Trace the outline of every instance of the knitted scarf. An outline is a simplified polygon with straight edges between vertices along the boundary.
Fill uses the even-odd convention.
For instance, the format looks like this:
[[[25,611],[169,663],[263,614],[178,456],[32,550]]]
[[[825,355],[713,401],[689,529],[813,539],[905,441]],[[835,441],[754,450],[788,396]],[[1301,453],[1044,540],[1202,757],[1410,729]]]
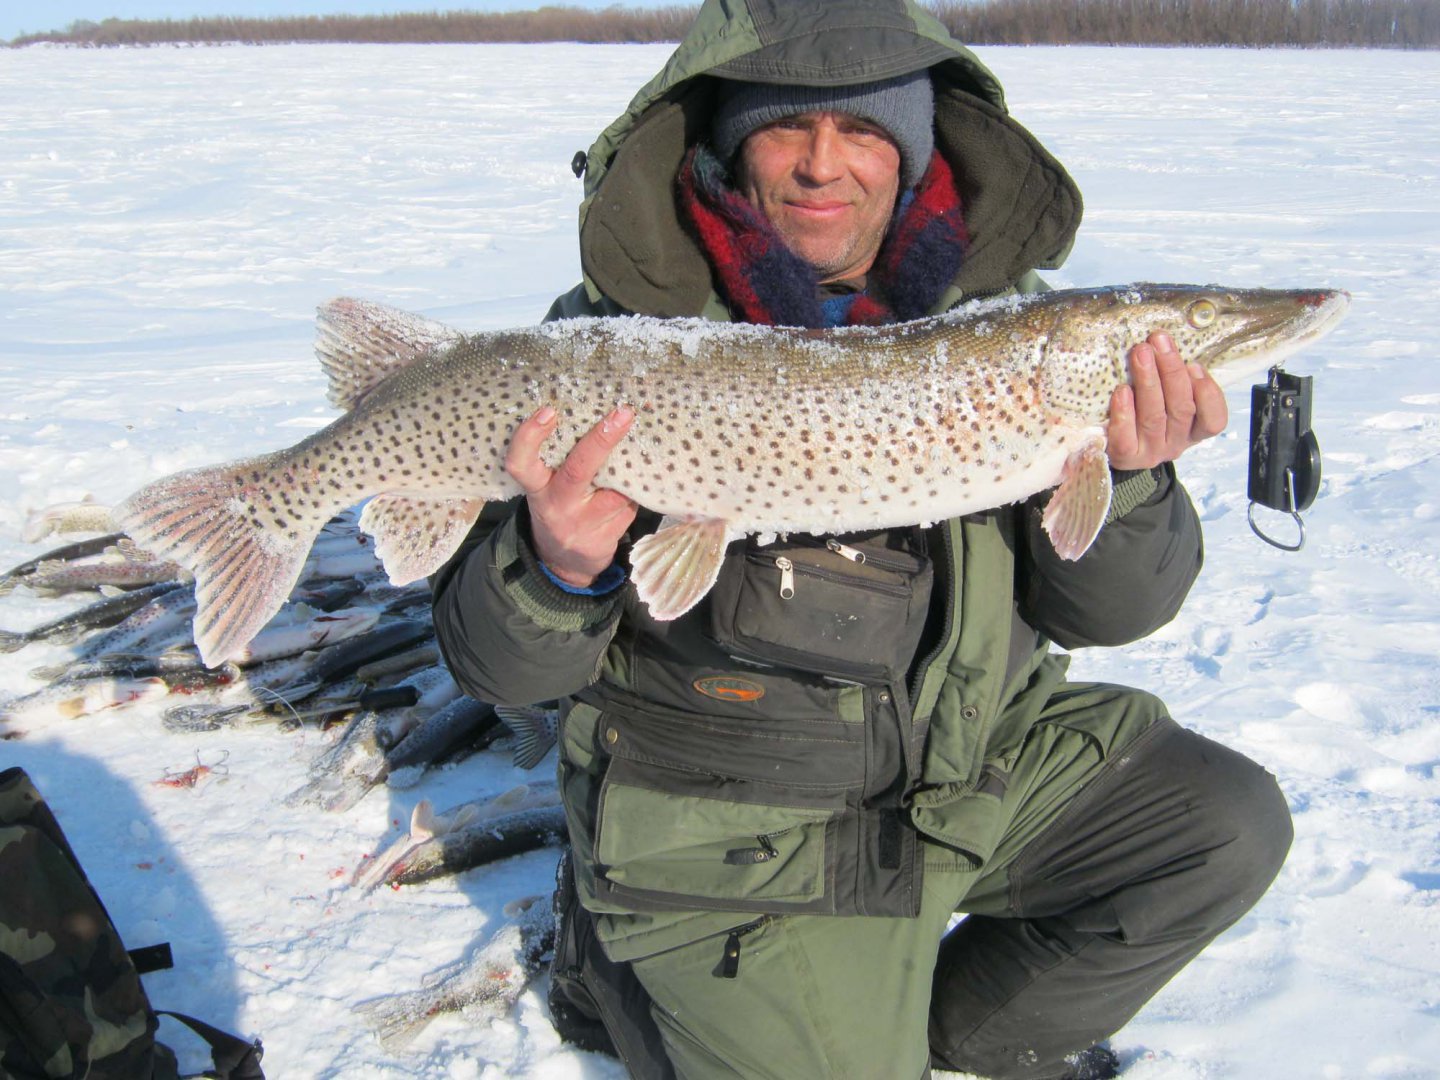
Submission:
[[[901,199],[884,242],[867,277],[865,290],[821,298],[815,269],[790,250],[768,220],[729,184],[723,165],[703,142],[690,149],[677,175],[679,205],[714,270],[722,294],[740,319],[749,323],[817,328],[841,325],[876,325],[918,318],[928,314],[959,269],[968,240],[960,200],[949,164],[936,152],[919,184]]]

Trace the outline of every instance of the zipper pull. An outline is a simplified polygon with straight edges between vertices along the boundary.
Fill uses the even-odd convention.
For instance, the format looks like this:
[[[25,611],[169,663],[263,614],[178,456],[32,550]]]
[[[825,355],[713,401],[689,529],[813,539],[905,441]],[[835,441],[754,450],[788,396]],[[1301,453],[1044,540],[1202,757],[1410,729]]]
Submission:
[[[769,861],[779,856],[779,852],[768,836],[762,835],[757,837],[758,847],[728,849],[724,857],[725,865],[752,865]]]
[[[826,540],[826,547],[830,550],[853,562],[860,564],[865,562],[865,552],[842,543],[838,539],[830,538]]]
[[[793,562],[788,557],[780,556],[775,559],[775,565],[781,572],[781,578],[779,592],[782,599],[789,599],[794,597],[794,583]]]
[[[740,950],[740,937],[738,931],[733,931],[727,936],[724,946],[722,958],[718,973],[722,978],[733,979],[737,977],[739,964]]]
[[[767,923],[770,917],[764,916],[750,923],[734,929],[728,935],[725,941],[721,962],[714,974],[723,978],[732,979],[737,978],[741,951],[741,937],[759,929]]]

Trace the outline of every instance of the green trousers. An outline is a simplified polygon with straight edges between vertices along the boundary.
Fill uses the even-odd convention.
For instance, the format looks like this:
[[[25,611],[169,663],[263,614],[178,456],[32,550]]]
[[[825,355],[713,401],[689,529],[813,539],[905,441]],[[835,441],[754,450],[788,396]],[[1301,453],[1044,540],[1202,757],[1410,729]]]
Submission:
[[[656,1073],[691,1080],[721,1078],[900,1080],[925,1077],[934,1064],[996,1078],[1065,1076],[1066,1057],[1117,1031],[1171,976],[1255,903],[1278,871],[1291,839],[1288,809],[1272,777],[1255,763],[1172,722],[1152,696],[1119,687],[1071,684],[1055,696],[1024,746],[1003,800],[1005,837],[991,860],[977,872],[927,867],[921,915],[915,919],[806,916],[737,917],[735,930],[633,961],[669,1065]]]

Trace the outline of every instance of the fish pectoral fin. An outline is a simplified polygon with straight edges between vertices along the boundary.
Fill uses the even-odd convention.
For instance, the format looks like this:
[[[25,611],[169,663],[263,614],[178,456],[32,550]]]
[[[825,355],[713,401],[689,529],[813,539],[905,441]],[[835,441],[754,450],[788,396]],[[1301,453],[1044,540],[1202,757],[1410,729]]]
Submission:
[[[410,825],[408,835],[411,842],[418,842],[434,836],[437,830],[437,816],[430,800],[422,798],[412,810]]]
[[[487,815],[509,811],[521,807],[530,794],[530,787],[526,784],[521,784],[493,797],[484,804]],[[499,717],[501,707],[497,707],[496,713]]]
[[[392,584],[401,586],[425,577],[443,565],[461,544],[483,507],[484,499],[387,494],[376,495],[365,507],[360,518],[360,528],[375,538],[375,553],[384,566]]]
[[[347,411],[353,409],[370,389],[396,371],[413,363],[419,357],[453,345],[463,337],[459,332],[440,323],[378,303],[350,298],[335,298],[318,307],[315,353],[329,381],[327,396],[332,404]]]
[[[632,576],[639,598],[647,604],[651,617],[661,622],[676,618],[691,608],[709,591],[716,581],[730,535],[729,525],[721,519],[704,519],[674,522],[667,517],[658,531],[642,538],[633,545],[630,556]]]
[[[1091,546],[1104,524],[1110,505],[1112,490],[1111,474],[1103,437],[1097,437],[1072,454],[1065,463],[1062,482],[1051,497],[1044,511],[1042,523],[1057,553],[1063,559],[1071,561],[1079,559]]]

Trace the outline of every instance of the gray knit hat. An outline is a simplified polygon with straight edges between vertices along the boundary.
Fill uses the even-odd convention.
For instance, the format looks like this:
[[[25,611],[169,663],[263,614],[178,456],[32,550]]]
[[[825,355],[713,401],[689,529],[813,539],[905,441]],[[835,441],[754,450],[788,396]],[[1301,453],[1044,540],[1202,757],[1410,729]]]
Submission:
[[[721,160],[729,164],[747,136],[761,127],[790,116],[819,111],[841,112],[872,122],[886,131],[900,148],[902,190],[918,184],[929,164],[933,150],[934,99],[928,72],[923,70],[888,79],[845,86],[816,87],[725,80],[711,128],[711,142]]]

